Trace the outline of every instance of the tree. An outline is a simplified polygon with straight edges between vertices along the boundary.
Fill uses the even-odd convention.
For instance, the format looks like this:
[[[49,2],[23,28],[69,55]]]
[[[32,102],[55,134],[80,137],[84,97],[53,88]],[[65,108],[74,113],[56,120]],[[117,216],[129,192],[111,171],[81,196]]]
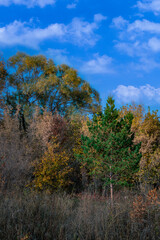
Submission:
[[[18,113],[12,118],[9,113],[6,109],[3,114],[3,124],[0,124],[0,174],[3,181],[3,190],[9,189],[16,190],[14,189],[24,188],[26,184],[30,182],[33,175],[33,167],[32,163],[42,155],[41,150],[38,145],[29,128],[26,134],[23,134],[19,129],[19,121],[17,117]]]
[[[135,134],[136,137],[138,134],[139,129],[144,119],[144,112],[145,114],[144,106],[142,105],[137,105],[134,103],[130,104],[132,105],[128,105],[122,106],[122,108],[120,110],[119,115],[120,117],[124,117],[127,113],[132,113],[133,115],[133,119],[131,129]]]
[[[73,170],[70,166],[70,160],[65,151],[61,151],[61,152],[56,151],[57,145],[53,143],[48,145],[48,148],[43,157],[41,162],[38,164],[36,166],[34,174],[35,176],[33,183],[34,188],[40,190],[49,190],[51,191],[61,189],[65,190],[72,183],[70,180],[69,175]]]
[[[158,111],[153,111],[151,112],[149,108],[148,111],[144,116],[144,110],[142,106],[133,104],[129,106],[124,106],[121,108],[120,115],[123,116],[128,112],[132,112],[134,116],[131,129],[135,134],[134,142],[136,143],[140,143],[141,141],[141,147],[140,152],[142,153],[142,157],[140,163],[140,169],[138,174],[140,182],[141,182],[141,186],[146,188],[148,184],[150,185],[154,185],[154,187],[158,187],[160,184],[160,150],[159,146],[160,142],[160,123],[158,115]]]
[[[142,157],[140,163],[140,169],[139,174],[141,182],[146,184],[152,184],[156,187],[160,185],[160,160],[159,162],[160,156],[160,147],[159,149],[160,141],[160,123],[158,115],[158,111],[152,111],[151,113],[150,108],[144,118],[144,120],[140,126],[139,125],[139,130],[136,136],[135,141],[137,142],[141,142],[141,148],[140,150],[142,154]]]
[[[125,185],[130,186],[134,181],[134,174],[138,172],[139,167],[139,163],[141,156],[139,152],[140,144],[135,145],[133,141],[134,139],[134,133],[131,132],[131,128],[133,116],[130,112],[122,118],[119,118],[119,113],[115,106],[113,98],[109,97],[107,101],[106,107],[103,113],[99,114],[95,114],[92,122],[88,124],[89,131],[91,135],[90,137],[84,136],[82,134],[82,142],[83,154],[80,154],[79,157],[80,161],[85,164],[89,172],[89,175],[101,180],[103,183],[103,187],[110,185],[111,200],[113,198],[113,185]]]
[[[2,116],[3,102],[3,98],[2,93],[4,89],[5,85],[5,81],[7,76],[7,71],[5,65],[5,63],[1,58],[0,63],[0,116]]]
[[[81,152],[81,116],[75,114],[67,118],[65,118],[57,113],[53,115],[45,111],[43,115],[37,116],[31,126],[36,137],[38,142],[40,143],[41,147],[45,152],[40,160],[36,161],[35,165],[35,169],[33,185],[34,185],[36,189],[53,191],[58,189],[77,192],[81,190],[81,181],[80,164],[75,157],[75,153]]]
[[[94,89],[85,81],[81,79],[78,75],[76,70],[68,66],[63,64],[57,67],[51,59],[47,60],[45,56],[40,55],[36,56],[30,56],[24,53],[19,52],[14,56],[8,59],[8,63],[10,67],[10,71],[9,80],[10,86],[15,89],[6,99],[7,104],[12,106],[13,112],[17,106],[20,106],[20,112],[22,117],[29,118],[32,114],[36,106],[43,110],[45,108],[53,113],[58,112],[63,115],[67,114],[67,113],[73,109],[77,111],[88,112],[94,112],[99,111],[100,107],[100,100],[98,92]]]

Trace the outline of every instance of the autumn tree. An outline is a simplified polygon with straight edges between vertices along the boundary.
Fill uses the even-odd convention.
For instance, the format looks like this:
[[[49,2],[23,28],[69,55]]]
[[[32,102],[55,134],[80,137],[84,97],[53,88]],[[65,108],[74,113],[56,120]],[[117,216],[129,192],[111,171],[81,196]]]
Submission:
[[[20,112],[23,125],[25,115],[25,119],[29,118],[32,114],[36,106],[43,110],[45,108],[49,111],[53,113],[57,112],[64,115],[72,110],[86,112],[97,112],[100,108],[100,100],[98,92],[94,89],[84,80],[79,77],[77,71],[64,64],[57,66],[54,64],[53,60],[49,59],[42,55],[32,56],[26,55],[28,54],[18,52],[15,56],[9,58],[8,63],[10,72],[9,79],[10,86],[14,89],[11,93],[6,99],[6,103],[11,106],[14,112],[18,104],[20,107]]]
[[[134,132],[136,137],[137,134],[138,136],[138,132],[141,125],[144,119],[145,110],[143,105],[138,105],[134,103],[130,104],[132,105],[126,105],[122,106],[119,112],[119,116],[120,118],[125,116],[128,113],[132,113],[133,115],[132,125],[131,128],[132,132]]]
[[[57,149],[57,145],[53,143],[51,144],[52,143],[48,144],[48,148],[43,157],[40,163],[36,165],[34,175],[35,177],[32,184],[33,184],[34,188],[40,190],[48,190],[51,192],[55,190],[66,190],[67,187],[72,183],[70,180],[69,176],[72,172],[73,170],[70,166],[70,160],[65,151],[58,152],[56,149]]]
[[[33,185],[36,189],[43,190],[48,190],[53,191],[55,190],[80,191],[82,183],[81,178],[80,162],[76,159],[75,154],[81,153],[81,135],[82,131],[81,115],[74,114],[65,118],[56,112],[53,116],[50,112],[45,111],[43,115],[39,115],[31,125],[31,127],[35,133],[37,140],[44,151],[42,158],[35,162],[35,169]]]
[[[92,122],[88,124],[89,131],[91,135],[90,137],[82,136],[82,143],[83,153],[79,155],[80,161],[84,163],[89,172],[89,175],[99,179],[103,182],[103,187],[110,184],[111,199],[113,199],[113,186],[118,185],[125,185],[130,186],[134,181],[133,175],[138,171],[139,167],[139,163],[141,156],[140,152],[139,154],[140,144],[135,145],[133,141],[134,139],[134,135],[131,131],[131,127],[133,118],[133,114],[129,113],[122,118],[119,118],[119,111],[115,107],[114,101],[112,97],[109,97],[107,101],[106,107],[103,113],[99,114],[95,114]]]
[[[5,85],[5,80],[7,76],[7,71],[5,65],[5,63],[1,58],[0,63],[0,115],[1,117],[3,106],[3,98],[2,93],[4,89]]]
[[[139,171],[140,180],[144,183],[153,184],[155,187],[160,185],[160,160],[159,162],[160,156],[160,147],[159,149],[160,141],[160,123],[158,115],[158,111],[153,111],[151,112],[149,108],[147,112],[141,125],[140,125],[138,133],[135,138],[136,142],[141,142],[141,148],[142,158],[140,162],[140,173]]]
[[[141,105],[131,104],[133,105],[127,105],[122,107],[120,111],[120,115],[123,116],[127,113],[129,112],[133,113],[134,118],[133,118],[131,130],[135,133],[134,143],[140,143],[141,141],[141,147],[140,152],[142,153],[142,157],[140,163],[140,170],[138,174],[140,182],[141,182],[141,186],[154,185],[154,187],[158,187],[160,183],[160,167],[159,160],[160,152],[159,148],[160,140],[160,124],[158,115],[158,111],[153,111],[151,112],[149,107],[147,114],[146,112],[146,115],[143,106]]]
[[[41,156],[42,152],[38,145],[37,141],[31,133],[31,129],[28,129],[27,133],[25,134],[22,133],[19,128],[18,112],[13,118],[6,109],[3,114],[3,124],[0,125],[0,174],[3,186],[1,186],[4,190],[9,189],[15,190],[20,188],[24,188],[30,181],[33,175],[33,167],[32,163]]]

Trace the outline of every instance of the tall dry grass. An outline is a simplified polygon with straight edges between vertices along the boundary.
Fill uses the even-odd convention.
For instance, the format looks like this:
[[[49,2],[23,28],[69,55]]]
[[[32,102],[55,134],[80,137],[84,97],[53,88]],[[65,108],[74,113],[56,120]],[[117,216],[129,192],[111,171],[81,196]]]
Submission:
[[[55,240],[125,240],[156,240],[160,239],[160,209],[158,203],[149,203],[149,198],[143,196],[139,205],[139,197],[122,193],[117,196],[112,207],[108,198],[100,198],[93,195],[84,194],[80,196],[70,196],[63,194],[56,194],[50,195],[25,192],[26,193],[20,194],[10,193],[5,195],[1,193],[0,200],[0,239],[3,240]],[[137,216],[137,211],[141,211],[141,207],[144,203],[146,207],[145,212]]]

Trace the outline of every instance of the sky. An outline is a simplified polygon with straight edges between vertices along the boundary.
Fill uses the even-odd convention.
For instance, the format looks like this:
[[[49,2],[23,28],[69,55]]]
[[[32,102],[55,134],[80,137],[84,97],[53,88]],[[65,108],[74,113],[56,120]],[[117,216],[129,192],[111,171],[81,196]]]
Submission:
[[[25,52],[31,55],[43,54],[48,58],[52,58],[56,64],[60,64],[64,63],[78,70],[79,76],[90,83],[92,87],[98,91],[102,100],[102,105],[105,106],[108,95],[113,95],[118,105],[134,103],[142,104],[146,107],[150,105],[152,109],[159,109],[160,103],[160,4],[160,0],[99,0],[101,1],[93,0],[0,0],[0,52],[6,59],[20,51]]]

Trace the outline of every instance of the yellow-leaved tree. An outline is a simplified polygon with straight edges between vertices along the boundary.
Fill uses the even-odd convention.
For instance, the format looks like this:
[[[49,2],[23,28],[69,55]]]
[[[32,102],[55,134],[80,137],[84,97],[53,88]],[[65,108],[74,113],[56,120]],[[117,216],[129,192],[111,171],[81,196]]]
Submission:
[[[160,146],[159,148],[160,142],[160,123],[158,115],[158,111],[152,111],[151,113],[150,108],[145,116],[144,120],[139,129],[138,135],[136,137],[136,141],[137,141],[141,142],[141,146],[142,158],[140,162],[140,171],[139,173],[141,181],[146,184],[152,184],[155,186],[153,187],[158,187],[160,184]]]
[[[44,148],[44,153],[41,159],[38,159],[35,163],[34,179],[32,183],[35,189],[53,191],[62,189],[68,191],[80,191],[82,187],[82,172],[81,166],[79,162],[76,157],[76,154],[80,154],[82,152],[81,145],[81,134],[86,131],[86,122],[85,118],[78,114],[74,114],[69,118],[65,118],[57,114],[53,115],[45,111],[43,116],[39,116],[33,127],[37,137],[37,141],[39,142],[43,150]]]
[[[137,176],[141,183],[141,186],[147,190],[148,186],[149,185],[153,185],[158,188],[160,185],[160,130],[160,123],[158,113],[158,111],[153,111],[151,112],[149,108],[148,111],[145,115],[144,113],[144,109],[142,105],[141,105],[131,104],[133,105],[129,105],[123,106],[120,112],[120,115],[123,116],[128,112],[132,112],[134,117],[132,123],[132,130],[135,134],[134,142],[136,143],[140,143],[141,141],[141,148],[140,150],[142,154],[142,157],[140,163],[140,168],[139,172]]]
[[[42,158],[40,163],[36,164],[34,173],[35,177],[33,184],[34,188],[38,189],[39,190],[48,190],[50,191],[64,189],[62,190],[67,189],[70,184],[72,184],[72,183],[70,179],[70,174],[72,173],[73,169],[71,166],[70,158],[69,157],[65,151],[65,150],[61,151],[57,151],[57,150],[59,146],[58,144],[54,143],[56,141],[51,141],[53,142],[48,144],[48,148],[43,157]]]

